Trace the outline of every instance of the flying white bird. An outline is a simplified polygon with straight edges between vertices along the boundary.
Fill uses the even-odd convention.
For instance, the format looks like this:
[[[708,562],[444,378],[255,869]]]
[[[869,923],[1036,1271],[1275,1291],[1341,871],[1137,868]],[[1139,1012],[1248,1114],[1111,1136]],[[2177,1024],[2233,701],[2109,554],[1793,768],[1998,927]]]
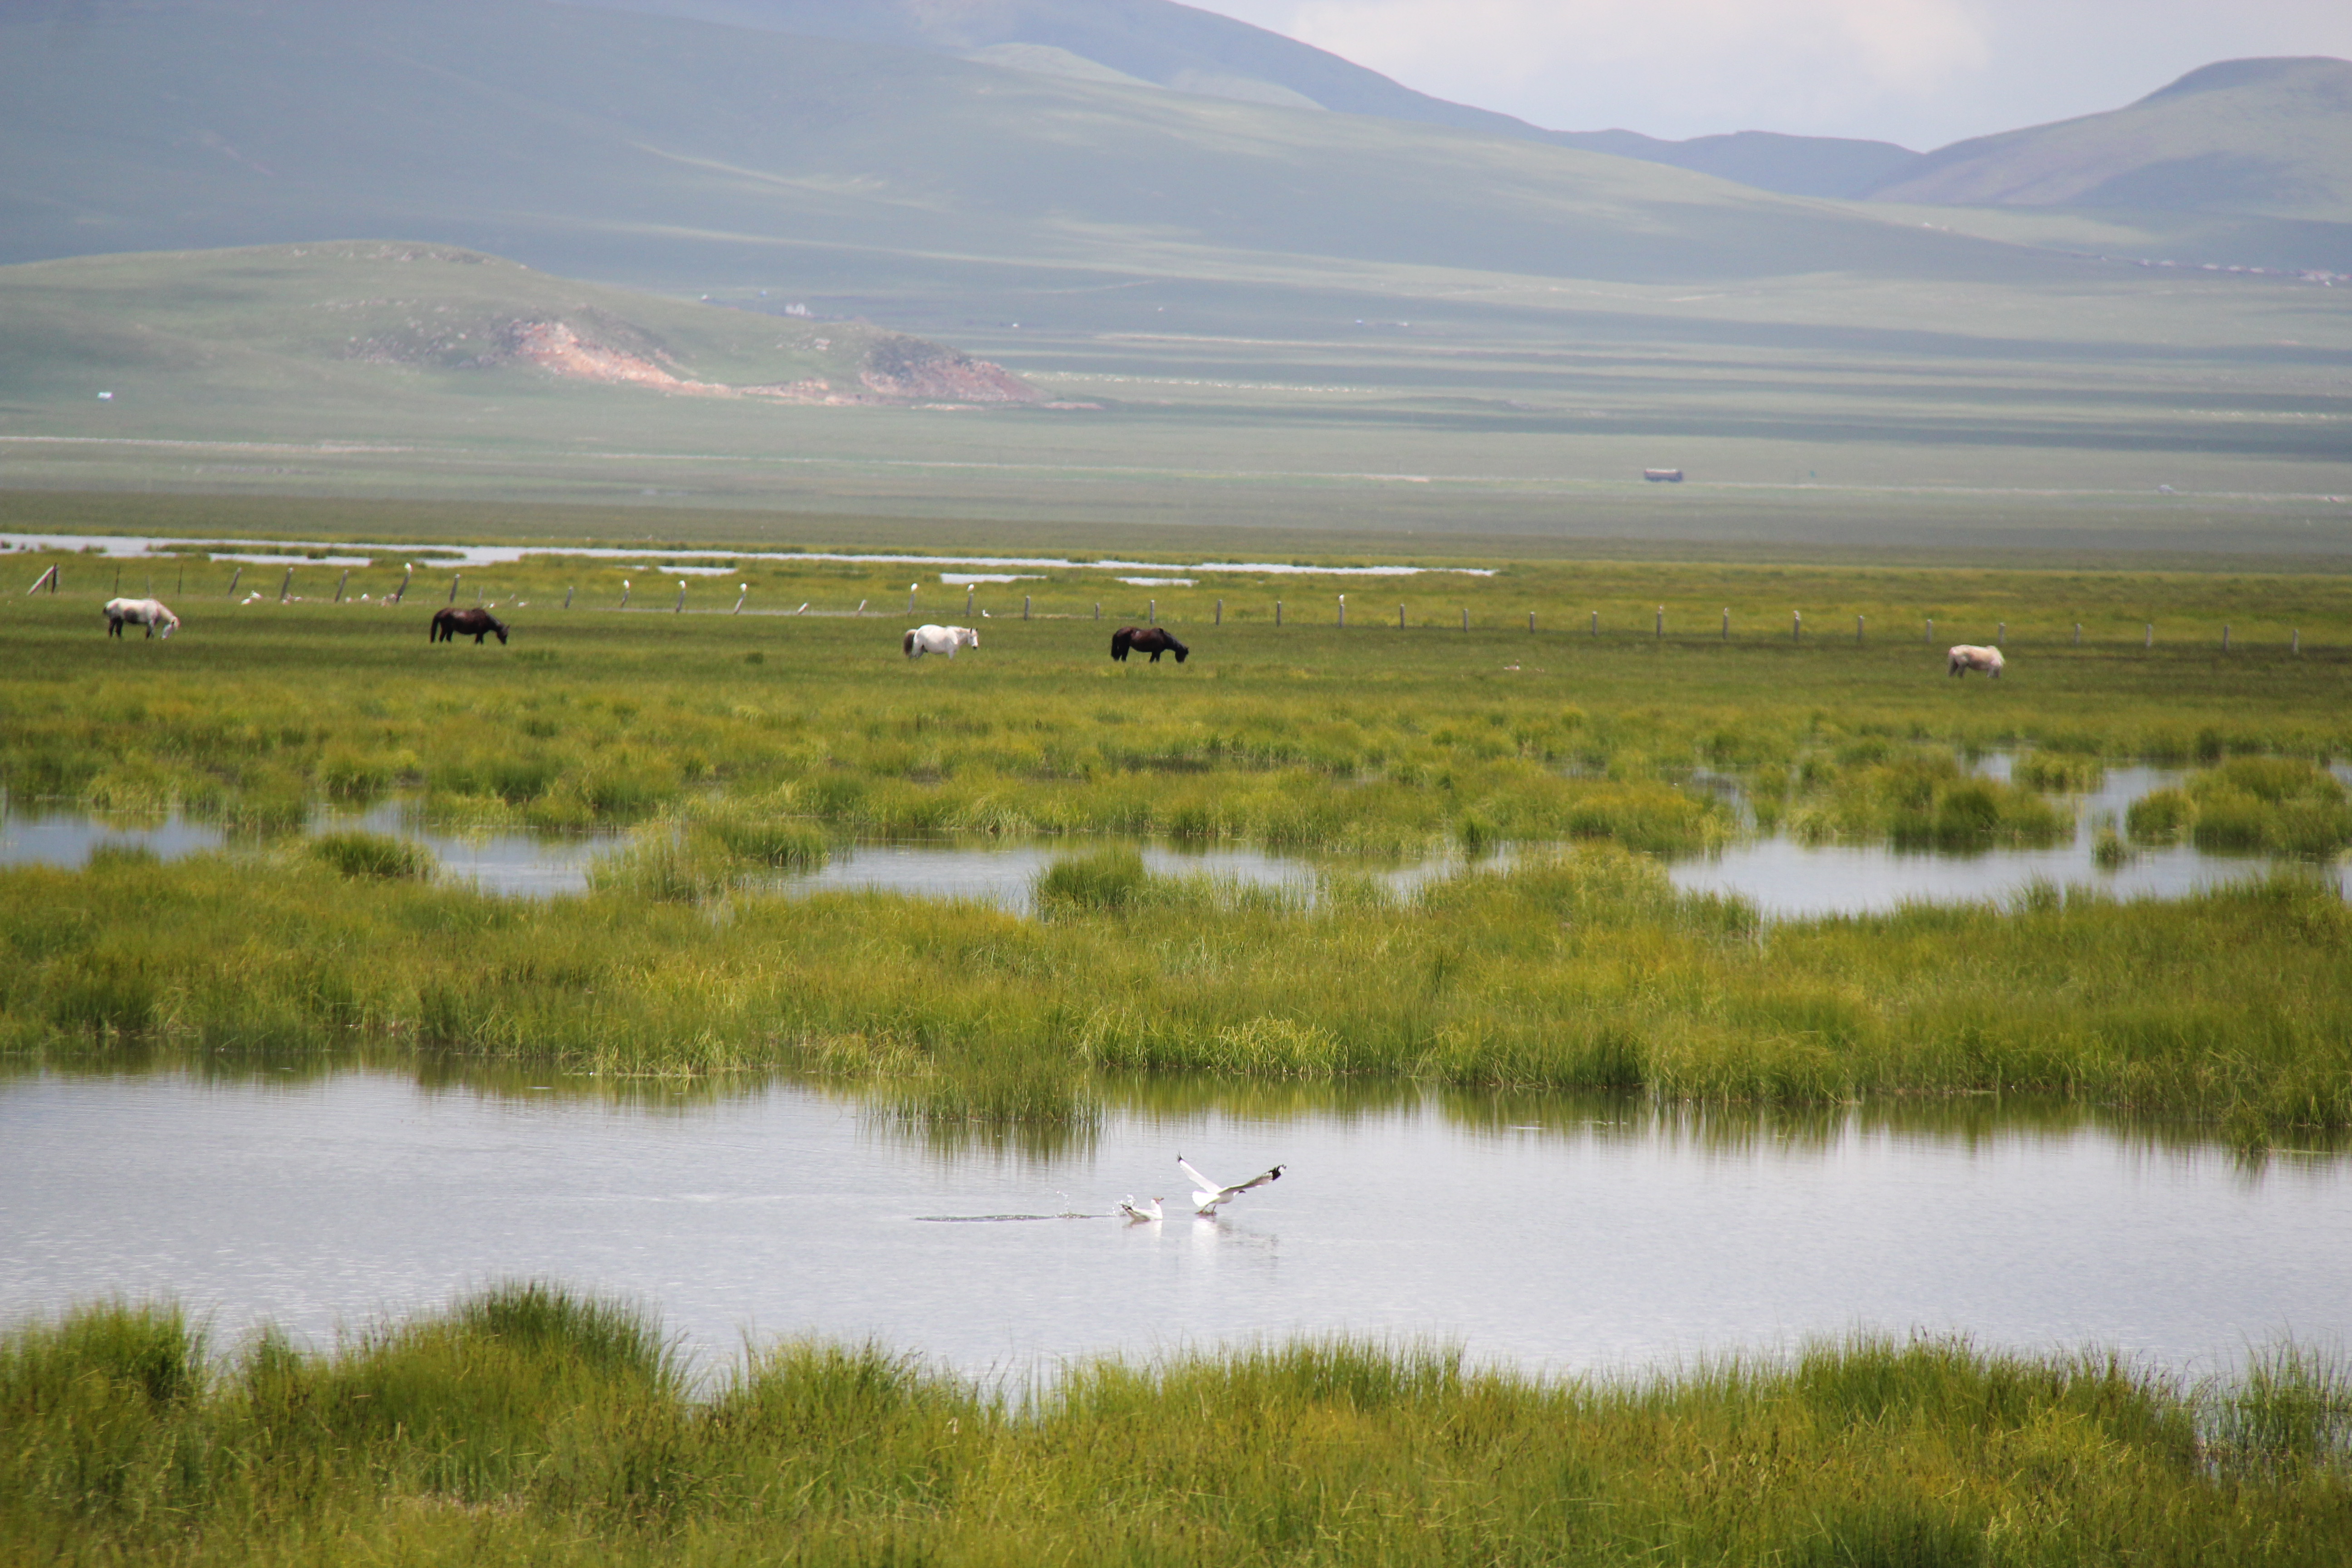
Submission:
[[[1245,1182],[1230,1185],[1221,1185],[1198,1171],[1180,1154],[1176,1160],[1180,1167],[1197,1185],[1192,1194],[1197,1215],[1213,1215],[1219,1205],[1230,1200],[1241,1193],[1278,1179],[1286,1168],[1279,1164]]]
[[[1156,1197],[1151,1199],[1148,1209],[1139,1205],[1131,1194],[1119,1202],[1118,1207],[1130,1221],[1139,1222],[1160,1221],[1164,1217],[1161,1206],[1162,1199]]]

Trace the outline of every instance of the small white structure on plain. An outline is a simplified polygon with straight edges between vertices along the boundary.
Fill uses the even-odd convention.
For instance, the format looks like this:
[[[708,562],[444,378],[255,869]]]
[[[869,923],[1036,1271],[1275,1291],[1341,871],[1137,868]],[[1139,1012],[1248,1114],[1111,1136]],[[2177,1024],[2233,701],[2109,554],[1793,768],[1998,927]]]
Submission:
[[[1159,1197],[1150,1198],[1148,1209],[1139,1205],[1131,1193],[1119,1202],[1118,1208],[1130,1222],[1158,1222],[1165,1217],[1161,1207],[1162,1199]]]
[[[1218,1206],[1244,1192],[1278,1179],[1284,1173],[1285,1166],[1278,1164],[1244,1183],[1228,1185],[1221,1185],[1201,1173],[1180,1154],[1177,1158],[1178,1165],[1197,1186],[1192,1195],[1196,1215],[1213,1215]]]
[[[100,391],[97,395],[99,401],[112,401],[115,395],[110,391]]]

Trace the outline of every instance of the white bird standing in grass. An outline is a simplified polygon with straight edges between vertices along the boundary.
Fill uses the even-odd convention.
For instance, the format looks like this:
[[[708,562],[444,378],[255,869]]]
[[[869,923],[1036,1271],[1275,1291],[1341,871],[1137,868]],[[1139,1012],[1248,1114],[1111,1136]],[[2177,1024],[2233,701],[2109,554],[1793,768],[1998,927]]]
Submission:
[[[1161,1206],[1162,1199],[1156,1197],[1151,1199],[1148,1209],[1138,1205],[1131,1193],[1118,1204],[1119,1210],[1132,1222],[1160,1221],[1164,1217]]]
[[[1278,1179],[1284,1173],[1285,1166],[1278,1164],[1245,1182],[1230,1185],[1221,1185],[1201,1173],[1180,1154],[1176,1160],[1180,1167],[1197,1185],[1192,1196],[1197,1215],[1213,1216],[1218,1206],[1244,1192]]]

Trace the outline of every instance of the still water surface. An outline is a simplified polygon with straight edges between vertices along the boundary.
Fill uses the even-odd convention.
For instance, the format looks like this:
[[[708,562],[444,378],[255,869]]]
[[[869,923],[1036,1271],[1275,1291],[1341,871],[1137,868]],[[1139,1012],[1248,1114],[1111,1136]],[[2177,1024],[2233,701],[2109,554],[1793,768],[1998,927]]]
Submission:
[[[2219,1147],[2130,1134],[2062,1112],[1964,1105],[1827,1113],[1811,1119],[1703,1118],[1570,1097],[1500,1101],[1408,1091],[1139,1089],[1089,1134],[1021,1152],[944,1143],[880,1120],[853,1100],[782,1080],[689,1097],[487,1074],[444,1082],[353,1068],[315,1074],[31,1074],[0,1081],[0,1320],[113,1291],[177,1294],[230,1338],[265,1319],[322,1341],[340,1324],[428,1305],[490,1279],[540,1274],[654,1302],[709,1364],[755,1335],[813,1331],[921,1352],[972,1371],[1015,1372],[1106,1349],[1139,1352],[1303,1331],[1444,1337],[1479,1357],[1556,1369],[1633,1367],[1860,1328],[1960,1330],[2000,1347],[2109,1345],[2192,1372],[2220,1371],[2281,1333],[2340,1343],[2352,1329],[2352,1160],[2310,1154],[2247,1166]],[[1284,1161],[1289,1173],[1210,1219],[1132,1226],[1109,1215],[1120,1194],[1175,1194],[1178,1152],[1227,1181]]]

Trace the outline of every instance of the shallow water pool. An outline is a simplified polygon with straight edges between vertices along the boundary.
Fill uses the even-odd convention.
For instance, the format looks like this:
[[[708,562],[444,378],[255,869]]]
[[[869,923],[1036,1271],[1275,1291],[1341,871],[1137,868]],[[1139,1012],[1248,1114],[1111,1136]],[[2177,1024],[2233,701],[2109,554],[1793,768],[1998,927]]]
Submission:
[[[646,1300],[708,1359],[731,1354],[744,1332],[875,1338],[976,1371],[1024,1369],[1072,1356],[1332,1331],[1452,1340],[1477,1357],[1557,1369],[1641,1366],[1865,1328],[1967,1332],[1989,1346],[2111,1346],[2189,1372],[2221,1370],[2279,1334],[2338,1342],[2352,1326],[2352,1160],[2314,1153],[2249,1167],[2215,1145],[2137,1134],[2069,1113],[1973,1101],[1797,1116],[1703,1116],[1598,1100],[1424,1095],[1412,1090],[1137,1089],[1089,1131],[998,1145],[973,1129],[906,1130],[845,1097],[780,1079],[675,1094],[646,1084],[578,1082],[461,1065],[448,1069],[22,1074],[0,1080],[0,1318],[113,1293],[175,1293],[230,1339],[267,1319],[319,1340],[379,1312],[428,1307],[484,1280],[532,1274]],[[1178,1152],[1227,1181],[1285,1162],[1287,1173],[1207,1221],[1182,1213],[1143,1226],[1111,1217],[1121,1194],[1179,1194]]]

